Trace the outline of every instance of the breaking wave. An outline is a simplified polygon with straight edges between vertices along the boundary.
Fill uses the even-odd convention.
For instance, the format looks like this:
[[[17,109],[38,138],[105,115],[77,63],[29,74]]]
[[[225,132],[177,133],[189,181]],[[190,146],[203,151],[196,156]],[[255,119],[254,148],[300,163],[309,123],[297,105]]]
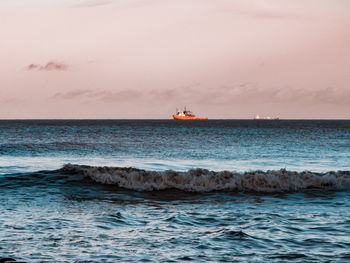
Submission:
[[[242,173],[229,171],[221,171],[217,172],[204,169],[191,169],[186,172],[168,171],[148,171],[134,168],[118,167],[97,167],[82,165],[66,164],[60,171],[66,174],[81,174],[89,177],[96,182],[104,184],[112,184],[122,188],[140,191],[146,191],[174,189],[190,192],[229,191],[283,192],[293,192],[308,189],[342,190],[350,188],[350,171],[332,171],[324,173],[316,173],[308,171],[301,172],[289,171],[284,169],[278,170],[258,171],[251,171]]]

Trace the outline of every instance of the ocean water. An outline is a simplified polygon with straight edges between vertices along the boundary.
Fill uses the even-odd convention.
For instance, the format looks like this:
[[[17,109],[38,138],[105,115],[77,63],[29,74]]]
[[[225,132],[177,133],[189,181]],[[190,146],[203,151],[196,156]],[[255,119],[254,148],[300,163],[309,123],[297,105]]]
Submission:
[[[186,261],[205,262],[350,262],[350,121],[334,120],[220,120],[198,121],[140,120],[1,120],[0,125],[0,257],[9,257],[27,262],[178,262]]]

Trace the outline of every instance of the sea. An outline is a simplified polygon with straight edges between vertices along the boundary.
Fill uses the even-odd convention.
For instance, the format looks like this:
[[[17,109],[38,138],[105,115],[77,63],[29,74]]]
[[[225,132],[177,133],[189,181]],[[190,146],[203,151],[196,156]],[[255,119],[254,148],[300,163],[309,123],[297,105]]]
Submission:
[[[350,120],[217,120],[195,121],[153,120],[0,120],[0,258],[9,258],[23,262],[256,262],[350,262]]]

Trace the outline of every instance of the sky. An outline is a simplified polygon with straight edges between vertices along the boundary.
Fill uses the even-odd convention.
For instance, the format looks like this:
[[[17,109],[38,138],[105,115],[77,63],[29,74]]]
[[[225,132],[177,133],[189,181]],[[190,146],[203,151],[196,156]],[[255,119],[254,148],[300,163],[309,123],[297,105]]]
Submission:
[[[179,108],[186,106],[199,116],[215,119],[240,119],[251,118],[255,115],[277,117],[288,119],[350,119],[350,1],[344,0],[115,0],[0,0],[0,119],[59,119],[63,118],[82,119],[168,119]]]

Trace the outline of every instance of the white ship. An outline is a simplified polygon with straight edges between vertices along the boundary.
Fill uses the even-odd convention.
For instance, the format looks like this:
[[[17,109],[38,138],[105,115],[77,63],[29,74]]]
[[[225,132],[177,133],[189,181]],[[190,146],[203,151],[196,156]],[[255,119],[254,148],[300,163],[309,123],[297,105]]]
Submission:
[[[262,117],[264,116],[255,115],[253,119],[256,120],[279,120],[279,117],[272,117],[268,116]]]

